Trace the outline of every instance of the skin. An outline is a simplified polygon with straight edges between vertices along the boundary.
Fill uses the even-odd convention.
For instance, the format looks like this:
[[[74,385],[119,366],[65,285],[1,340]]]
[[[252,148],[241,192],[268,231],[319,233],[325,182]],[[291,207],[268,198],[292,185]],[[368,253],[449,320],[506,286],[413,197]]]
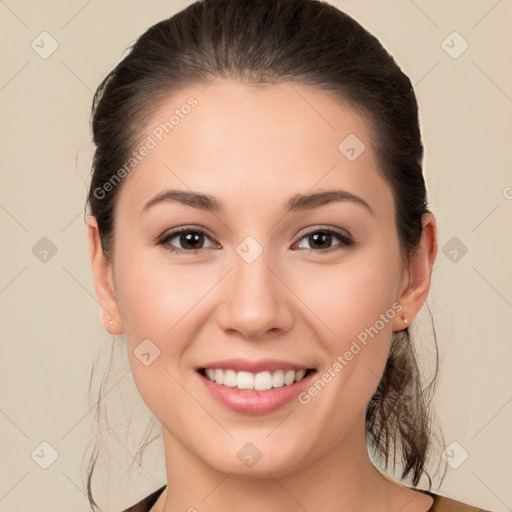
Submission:
[[[206,88],[192,86],[173,94],[142,131],[145,137],[193,95],[199,103],[124,179],[115,215],[114,251],[109,261],[102,252],[95,217],[87,220],[94,283],[103,311],[103,324],[113,334],[125,334],[127,350],[137,389],[162,426],[168,484],[152,512],[196,510],[203,512],[236,511],[338,511],[377,511],[426,512],[433,499],[384,477],[369,460],[365,437],[364,411],[383,374],[393,332],[409,326],[427,298],[437,246],[436,223],[431,213],[423,216],[423,234],[419,248],[409,261],[401,260],[391,189],[381,176],[365,119],[321,91],[295,84],[257,86],[218,79]],[[356,336],[399,301],[403,307],[307,406],[295,400],[270,413],[257,416],[232,412],[220,404],[205,389],[194,368],[215,360],[227,358],[261,359],[276,358],[316,368],[320,374],[348,349]],[[348,191],[368,202],[374,214],[354,201],[332,202],[308,211],[285,214],[283,205],[293,195],[333,189]],[[224,204],[224,213],[209,212],[174,202],[162,202],[141,213],[146,202],[165,189],[191,190],[212,195]],[[204,229],[209,235],[195,245],[202,253],[172,253],[154,240],[185,224]],[[348,134],[355,134],[367,147],[355,161],[349,161],[337,148]],[[134,356],[134,349],[147,338],[160,348],[160,355],[147,367]],[[336,236],[319,243],[305,236],[329,227],[350,233],[355,244],[345,246]],[[235,248],[249,235],[264,249],[252,264],[240,257]],[[240,462],[236,454],[248,441],[257,446],[263,457],[250,469]],[[179,236],[171,244],[188,252]],[[336,248],[327,254],[318,251],[328,247]]]

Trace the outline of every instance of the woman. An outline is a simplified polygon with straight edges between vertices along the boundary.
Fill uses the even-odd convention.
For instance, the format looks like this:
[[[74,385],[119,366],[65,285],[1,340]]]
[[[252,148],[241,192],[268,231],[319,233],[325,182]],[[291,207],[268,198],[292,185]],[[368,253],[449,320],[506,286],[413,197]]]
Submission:
[[[355,21],[332,6],[312,0],[204,0],[151,27],[97,89],[93,107],[93,135],[96,146],[89,197],[90,215],[87,221],[93,275],[105,326],[113,335],[125,335],[130,365],[139,393],[160,424],[164,443],[167,484],[126,511],[322,510],[427,512],[481,510],[420,488],[422,478],[432,484],[425,465],[431,449],[430,416],[408,329],[427,298],[437,247],[436,222],[428,207],[421,163],[423,154],[416,101],[410,82],[379,42]],[[401,483],[377,469],[369,457],[368,444],[388,468],[391,460],[401,465]],[[89,500],[94,504],[89,473]]]

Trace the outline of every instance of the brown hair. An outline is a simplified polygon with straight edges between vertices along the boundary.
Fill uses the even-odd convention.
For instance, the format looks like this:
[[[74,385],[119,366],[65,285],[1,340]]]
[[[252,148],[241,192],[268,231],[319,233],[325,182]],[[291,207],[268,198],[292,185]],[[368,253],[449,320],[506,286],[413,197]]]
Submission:
[[[153,25],[135,42],[130,51],[99,85],[93,98],[92,117],[93,140],[96,146],[88,202],[91,214],[97,218],[103,251],[109,258],[112,248],[115,206],[122,184],[115,186],[106,194],[97,194],[124,164],[141,135],[140,130],[170,94],[188,85],[205,84],[217,77],[256,83],[293,82],[313,86],[347,103],[364,116],[370,126],[373,146],[379,161],[379,170],[392,189],[395,206],[395,221],[403,256],[405,260],[417,249],[422,233],[421,216],[427,212],[427,194],[422,171],[423,146],[421,141],[416,98],[410,81],[377,39],[353,19],[335,7],[317,0],[199,0],[171,17]],[[434,388],[438,366],[436,344],[436,370],[430,385],[423,389],[409,329],[393,334],[392,346],[382,379],[367,408],[366,421],[368,441],[387,466],[392,453],[394,469],[398,449],[403,464],[402,478],[410,477],[414,487],[425,474],[431,487],[431,479],[425,467],[430,447],[432,421],[429,410],[428,395]],[[91,505],[95,504],[92,496],[91,481],[95,458],[88,468],[88,494]]]

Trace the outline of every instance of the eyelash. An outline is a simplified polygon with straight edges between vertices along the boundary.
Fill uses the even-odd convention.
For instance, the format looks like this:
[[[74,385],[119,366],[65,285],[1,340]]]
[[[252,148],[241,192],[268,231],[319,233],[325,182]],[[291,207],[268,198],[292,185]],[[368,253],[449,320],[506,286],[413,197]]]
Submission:
[[[318,233],[333,235],[339,239],[342,242],[336,246],[325,249],[301,249],[315,253],[327,253],[342,249],[344,247],[351,247],[354,243],[351,238],[340,231],[329,228],[319,228],[303,234],[299,241],[308,236]],[[167,250],[173,253],[183,253],[196,254],[208,248],[186,250],[184,249],[178,249],[167,244],[168,242],[177,236],[185,232],[198,233],[210,238],[204,230],[197,228],[193,228],[184,226],[186,227],[179,228],[158,238],[157,241],[158,245],[162,245]]]

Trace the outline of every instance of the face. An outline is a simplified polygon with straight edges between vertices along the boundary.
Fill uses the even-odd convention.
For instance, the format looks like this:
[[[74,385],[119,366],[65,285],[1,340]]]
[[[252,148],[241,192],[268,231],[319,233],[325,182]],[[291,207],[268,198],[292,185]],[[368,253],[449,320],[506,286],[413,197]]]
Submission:
[[[412,278],[400,255],[392,191],[381,175],[366,121],[348,107],[317,90],[294,84],[256,86],[216,79],[209,87],[190,87],[174,94],[145,128],[141,139],[148,149],[125,179],[117,202],[113,255],[105,267],[112,290],[111,302],[103,296],[120,332],[125,334],[129,359],[139,393],[161,424],[165,446],[222,472],[282,475],[364,438],[364,413],[383,373],[393,331],[405,328],[401,313],[407,308],[410,321],[424,296],[415,295],[416,304],[405,293]],[[253,467],[249,461],[259,453],[262,457]],[[97,290],[101,279],[96,270]]]

